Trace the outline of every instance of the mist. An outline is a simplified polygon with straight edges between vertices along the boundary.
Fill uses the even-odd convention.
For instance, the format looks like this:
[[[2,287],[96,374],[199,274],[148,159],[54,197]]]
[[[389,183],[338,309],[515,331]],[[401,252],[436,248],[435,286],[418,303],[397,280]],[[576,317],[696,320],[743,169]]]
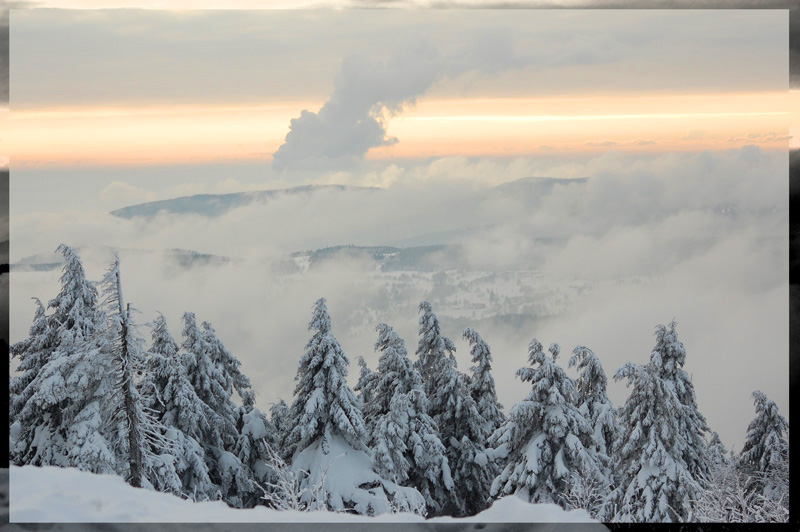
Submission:
[[[402,335],[411,354],[417,345],[417,303],[426,298],[432,302],[446,334],[456,342],[459,370],[470,369],[469,351],[460,334],[465,326],[475,327],[492,347],[499,398],[507,409],[524,396],[528,388],[513,377],[516,369],[526,364],[528,343],[535,337],[545,344],[559,342],[563,366],[576,345],[586,345],[597,353],[610,379],[609,393],[616,406],[622,404],[628,391],[610,377],[625,361],[648,362],[655,325],[676,319],[702,412],[727,446],[740,447],[753,410],[749,393],[761,388],[788,414],[788,161],[785,154],[748,147],[737,150],[645,156],[619,153],[572,161],[442,159],[419,164],[393,165],[369,173],[332,173],[323,179],[353,185],[381,185],[380,190],[319,190],[306,195],[288,195],[234,209],[217,217],[161,214],[152,218],[117,219],[106,212],[32,211],[11,218],[12,263],[30,255],[51,253],[62,242],[80,248],[89,278],[98,281],[111,259],[107,246],[120,249],[126,298],[142,312],[136,318],[143,324],[162,312],[179,340],[184,310],[212,323],[223,342],[241,361],[264,409],[281,397],[291,402],[297,363],[304,350],[313,301],[326,296],[336,335],[351,360],[350,384],[357,379],[356,357],[363,356],[372,369],[377,363],[375,325],[386,321]],[[289,253],[339,245],[406,247],[434,243],[447,246],[427,257],[427,269],[383,271],[367,253],[340,254],[301,270]],[[34,311],[31,296],[47,300],[57,294],[59,271],[11,272],[11,342],[25,338]],[[229,257],[229,262],[180,266],[165,249],[179,248]],[[540,171],[563,179],[544,191],[534,188],[536,180],[509,181]],[[156,199],[164,193],[132,179],[125,183]],[[490,289],[511,298],[479,306]],[[100,182],[82,194],[98,198],[110,183]]]

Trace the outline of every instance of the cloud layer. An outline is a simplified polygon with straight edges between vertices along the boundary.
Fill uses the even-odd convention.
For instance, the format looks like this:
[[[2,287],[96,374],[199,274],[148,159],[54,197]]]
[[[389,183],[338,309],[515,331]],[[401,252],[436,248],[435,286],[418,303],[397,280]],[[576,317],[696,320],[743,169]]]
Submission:
[[[448,242],[456,248],[462,268],[490,272],[540,270],[554,288],[573,281],[587,282],[593,288],[557,317],[535,321],[472,323],[494,349],[501,401],[508,407],[525,395],[525,386],[513,378],[514,371],[525,363],[525,347],[534,335],[545,343],[557,341],[567,350],[580,343],[596,350],[609,374],[627,360],[645,363],[653,344],[653,326],[677,318],[701,408],[727,445],[740,445],[752,411],[748,393],[757,388],[768,392],[788,414],[788,321],[785,304],[788,297],[788,170],[785,154],[750,148],[718,153],[670,154],[653,157],[610,153],[585,160],[493,160],[443,159],[420,165],[396,165],[360,173],[329,173],[322,178],[352,184],[380,184],[386,188],[376,192],[323,191],[310,197],[291,196],[230,211],[218,218],[167,215],[147,221],[118,219],[101,212],[31,212],[12,218],[13,261],[30,254],[51,251],[61,242],[146,249],[186,248],[240,258],[231,264],[182,270],[166,256],[122,255],[127,297],[143,311],[142,322],[163,311],[174,333],[179,335],[181,312],[191,310],[212,324],[252,377],[262,405],[292,394],[294,373],[305,342],[311,303],[322,295],[329,299],[335,331],[352,360],[361,354],[374,366],[372,327],[381,320],[391,323],[407,340],[411,352],[416,344],[416,303],[437,294],[425,283],[404,288],[373,278],[374,264],[358,256],[326,263],[303,276],[279,274],[288,252],[342,244],[370,245]],[[29,297],[51,298],[57,289],[58,272],[14,274],[11,288],[12,340],[26,335],[33,312]],[[528,181],[491,188],[487,185],[533,175],[590,178],[582,185],[558,184],[539,197]],[[103,252],[84,255],[90,276],[98,280],[107,261]],[[457,339],[464,324],[453,317],[443,320],[446,334]],[[627,393],[622,384],[611,384],[612,400],[622,402]],[[93,193],[126,190],[110,178]],[[458,344],[460,369],[468,369],[467,346]]]

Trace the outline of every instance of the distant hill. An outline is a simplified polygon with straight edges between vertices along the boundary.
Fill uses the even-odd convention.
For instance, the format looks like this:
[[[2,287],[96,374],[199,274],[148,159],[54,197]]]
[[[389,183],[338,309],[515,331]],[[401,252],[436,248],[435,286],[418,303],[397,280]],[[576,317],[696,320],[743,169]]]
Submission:
[[[382,189],[374,187],[359,187],[339,185],[305,185],[291,188],[223,194],[202,194],[144,203],[124,207],[110,212],[115,216],[128,219],[136,217],[152,217],[161,212],[180,214],[195,214],[210,217],[215,217],[236,208],[245,206],[255,202],[263,202],[281,195],[309,194],[323,190],[360,191],[368,190],[377,191]],[[543,177],[529,177],[506,183],[490,188],[488,193],[514,197],[535,204],[542,197],[550,193],[555,185],[584,185],[588,178],[566,179]],[[435,242],[426,242],[423,244],[432,244]],[[423,242],[414,242],[418,245]]]
[[[307,185],[290,188],[223,194],[202,194],[144,203],[128,206],[112,211],[111,214],[118,217],[129,219],[135,217],[152,217],[161,212],[180,214],[194,214],[211,217],[216,217],[230,210],[256,202],[263,201],[282,195],[308,194],[322,190],[381,190],[373,187],[355,187],[339,185]]]
[[[192,250],[178,249],[155,250],[139,249],[119,249],[106,246],[83,246],[74,248],[83,257],[88,254],[107,256],[108,262],[112,260],[114,251],[118,252],[123,261],[125,257],[157,254],[161,254],[170,264],[182,269],[188,269],[195,266],[216,265],[231,262],[231,258],[223,256],[196,252]],[[62,254],[51,252],[28,256],[9,266],[12,272],[50,271],[62,268],[64,264]]]

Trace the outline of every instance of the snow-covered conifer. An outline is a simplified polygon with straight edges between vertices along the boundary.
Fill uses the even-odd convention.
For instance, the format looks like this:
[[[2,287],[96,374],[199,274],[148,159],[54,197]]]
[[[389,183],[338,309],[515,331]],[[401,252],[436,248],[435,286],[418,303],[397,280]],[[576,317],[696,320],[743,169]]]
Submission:
[[[756,417],[749,423],[745,443],[740,454],[740,462],[746,472],[752,474],[752,480],[747,487],[753,491],[769,493],[776,490],[769,482],[763,481],[780,466],[788,464],[789,447],[784,435],[788,433],[788,424],[784,417],[778,413],[778,408],[775,402],[770,399],[761,391],[754,391],[752,395],[756,408]]]
[[[67,433],[71,421],[79,412],[82,405],[73,405],[73,401],[82,402],[82,390],[78,388],[67,389],[67,374],[79,361],[68,359],[77,351],[84,349],[87,341],[95,332],[105,326],[105,315],[98,306],[96,286],[86,279],[84,269],[79,257],[73,249],[62,244],[56,251],[63,254],[65,262],[60,279],[61,288],[57,296],[48,302],[48,309],[53,309],[52,315],[46,315],[40,303],[31,329],[29,338],[11,347],[11,354],[21,360],[18,370],[24,373],[10,380],[10,416],[15,425],[12,431],[14,442],[10,449],[10,458],[15,464],[50,465],[68,465]],[[106,467],[98,460],[97,466],[101,471]],[[89,375],[100,368],[92,368]]]
[[[360,370],[359,378],[353,389],[358,395],[358,397],[366,409],[372,400],[372,388],[377,377],[376,373],[369,369],[364,358],[360,356],[357,360]],[[364,415],[365,419],[365,423],[369,426],[368,414],[365,409]]]
[[[195,315],[187,311],[184,315],[183,341],[182,348],[186,354],[183,358],[188,378],[200,400],[207,406],[209,429],[200,442],[205,452],[205,460],[212,483],[218,487],[219,496],[231,506],[242,507],[246,499],[251,501],[258,490],[250,470],[237,456],[240,435],[237,426],[239,419],[238,407],[232,400],[233,389],[237,391],[244,405],[251,409],[254,402],[249,380],[239,370],[240,363],[224,346],[209,323],[204,321],[201,328],[197,326]]]
[[[599,360],[591,349],[581,346],[576,346],[569,361],[569,367],[577,366],[580,373],[576,383],[577,387],[576,404],[591,426],[600,461],[605,465],[607,479],[611,482],[611,455],[617,431],[617,413],[606,393],[607,385],[607,377]]]
[[[603,477],[597,457],[591,429],[587,421],[572,401],[576,391],[575,384],[554,360],[559,351],[557,345],[551,346],[552,358],[546,355],[540,342],[534,338],[529,346],[529,367],[520,368],[516,374],[523,381],[532,383],[532,391],[511,409],[507,421],[490,438],[495,457],[506,460],[506,466],[491,485],[491,496],[495,498],[514,493],[533,503],[552,503],[567,505],[566,498],[578,481],[602,481]]]
[[[417,351],[419,358],[415,364],[420,370],[430,402],[430,412],[439,429],[440,439],[445,447],[455,489],[454,494],[445,505],[444,513],[456,515],[471,515],[485,509],[490,485],[495,473],[493,462],[489,460],[484,447],[487,435],[484,430],[485,421],[481,416],[471,394],[469,379],[456,370],[455,347],[449,339],[441,335],[439,323],[428,302],[424,301],[419,305],[423,314],[420,320],[420,339]]]
[[[30,384],[48,361],[57,344],[56,329],[51,327],[43,305],[38,298],[33,298],[36,304],[36,312],[27,338],[10,346],[10,357],[20,360],[16,370],[20,375],[11,377],[9,384],[9,424],[17,423],[17,433],[21,430],[20,424],[16,419],[20,411],[35,390],[28,388]],[[11,448],[12,458],[14,454],[14,446],[12,443]]]
[[[275,431],[275,445],[276,451],[280,456],[281,452],[278,450],[283,448],[284,442],[289,430],[289,407],[284,399],[279,399],[278,403],[273,403],[270,407],[270,421]]]
[[[449,338],[442,336],[439,321],[432,309],[431,304],[427,301],[422,301],[419,306],[419,311],[423,313],[419,320],[419,333],[420,337],[416,354],[418,358],[414,364],[423,381],[425,393],[430,400],[439,386],[439,380],[442,378],[448,359],[455,367],[456,363],[454,353],[456,349],[454,344]],[[438,413],[436,405],[432,405],[431,416]]]
[[[721,441],[718,433],[714,431],[708,444],[707,449],[708,456],[712,467],[718,467],[730,463],[730,459],[728,456],[728,452]]]
[[[209,322],[203,322],[202,326],[203,330],[203,337],[210,349],[209,354],[210,358],[220,370],[226,383],[226,388],[235,390],[245,406],[253,406],[255,403],[255,396],[251,388],[251,383],[248,377],[242,373],[240,369],[241,363],[223,344],[217,336],[215,331]],[[231,390],[229,397],[233,394]]]
[[[651,359],[650,365],[642,366],[628,362],[614,374],[615,380],[627,379],[631,393],[619,411],[620,434],[614,448],[617,487],[609,494],[600,517],[604,521],[627,522],[680,522],[691,518],[693,504],[700,496],[702,489],[689,470],[684,458],[688,454],[685,448],[691,444],[691,435],[686,435],[681,420],[682,405],[673,386],[662,378],[657,359]]]
[[[421,378],[408,357],[405,343],[389,325],[382,323],[375,327],[379,334],[374,350],[381,352],[377,372],[372,373],[371,386],[372,394],[370,402],[364,405],[370,435],[369,446],[375,450],[377,464],[393,459],[393,464],[383,466],[383,472],[402,485],[415,487],[425,498],[428,514],[440,514],[446,502],[455,497],[453,481],[444,446],[438,437],[438,429],[434,421],[428,414],[428,401],[424,391]]]
[[[408,479],[408,471],[411,465],[406,458],[408,449],[405,443],[408,437],[409,429],[409,412],[411,405],[406,394],[398,392],[392,395],[388,411],[377,419],[372,438],[373,460],[378,474],[383,478],[398,484],[404,484]]]
[[[380,477],[374,470],[374,465],[365,445],[366,431],[359,401],[346,381],[349,361],[333,334],[324,298],[316,302],[309,328],[313,334],[300,361],[296,378],[295,399],[290,409],[290,428],[284,451],[292,460],[292,468],[296,473],[308,471],[302,482],[306,499],[314,492],[310,487],[320,484],[321,496],[327,508],[334,511],[353,511],[360,514],[374,514],[388,512],[395,508],[424,513],[425,502],[421,494],[412,488],[402,487],[391,481]]]
[[[324,453],[330,436],[337,433],[356,449],[364,448],[365,426],[359,402],[346,382],[349,360],[331,331],[330,320],[324,298],[316,302],[314,313],[308,328],[315,333],[306,345],[306,352],[301,359],[296,377],[295,399],[290,409],[291,427],[287,441],[286,450],[290,456],[320,438]]]
[[[498,401],[495,384],[491,372],[491,368],[493,360],[489,346],[473,328],[466,328],[462,336],[470,342],[472,362],[476,365],[471,368],[472,374],[470,385],[471,394],[479,413],[485,422],[484,430],[487,435],[492,434],[505,420],[505,416],[502,411],[503,406]]]
[[[55,310],[51,317],[58,329],[59,341],[59,346],[64,345],[79,344],[87,339],[97,330],[105,325],[105,317],[102,311],[98,307],[98,294],[94,284],[86,279],[84,269],[80,258],[73,248],[61,244],[56,251],[62,253],[65,263],[60,281],[61,285],[61,290],[57,296],[48,302],[48,308]]]
[[[186,373],[186,363],[182,362],[182,357],[192,356],[187,353],[181,354],[177,344],[168,330],[166,320],[162,314],[153,323],[152,334],[152,342],[142,387],[146,405],[156,413],[157,417],[167,428],[167,437],[173,441],[173,451],[176,458],[175,468],[181,480],[184,494],[196,501],[213,499],[218,488],[211,482],[203,448],[201,444],[209,433],[214,413],[197,395]]]
[[[146,363],[144,341],[138,333],[138,328],[131,316],[132,306],[124,304],[119,259],[115,253],[115,259],[101,282],[110,324],[106,329],[93,337],[92,341],[100,355],[110,359],[115,372],[106,378],[113,378],[113,392],[105,403],[113,429],[108,439],[117,456],[117,469],[133,487],[148,485],[162,491],[181,492],[182,487],[174,466],[174,454],[171,443],[164,435],[166,428],[143,406],[136,378],[144,369]]]
[[[683,449],[683,458],[691,475],[703,484],[709,472],[709,461],[706,451],[706,433],[710,431],[705,418],[698,410],[695,391],[689,375],[683,368],[686,360],[686,352],[684,346],[678,339],[676,329],[676,322],[672,321],[668,326],[658,325],[655,334],[657,341],[651,353],[651,365],[658,371],[659,375],[676,394],[680,403],[681,407],[676,413],[681,430],[689,444]]]
[[[254,507],[262,497],[263,493],[270,481],[275,480],[275,473],[269,466],[271,455],[270,450],[275,444],[275,430],[267,416],[258,409],[251,405],[241,405],[238,410],[238,417],[237,428],[239,432],[239,437],[235,451],[236,455],[248,471],[257,485],[242,495],[242,503],[244,507]]]

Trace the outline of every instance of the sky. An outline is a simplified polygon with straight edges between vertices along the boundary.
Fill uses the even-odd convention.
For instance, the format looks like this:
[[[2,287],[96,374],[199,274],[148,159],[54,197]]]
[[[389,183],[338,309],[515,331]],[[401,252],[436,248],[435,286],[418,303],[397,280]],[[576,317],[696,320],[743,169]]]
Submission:
[[[393,11],[391,17],[380,11],[67,11],[38,9],[13,11],[10,72],[13,82],[7,146],[17,168],[75,164],[152,164],[251,159],[264,161],[293,159],[307,168],[336,157],[344,167],[350,158],[423,158],[450,155],[510,156],[537,152],[598,152],[609,146],[644,151],[716,149],[753,143],[775,149],[788,142],[788,33],[762,31],[763,26],[784,24],[788,14],[780,11],[521,11],[511,18],[505,10],[431,11]],[[344,119],[349,123],[346,152],[335,141],[317,146],[325,161],[295,145],[302,134],[339,137]],[[298,118],[286,144],[287,123]]]
[[[148,320],[162,310],[176,336],[186,309],[211,322],[224,342],[241,360],[264,404],[290,396],[313,301],[327,296],[336,333],[352,360],[362,354],[374,368],[372,320],[389,318],[413,351],[416,344],[415,292],[394,311],[364,319],[364,327],[352,326],[360,304],[380,297],[381,291],[363,280],[370,266],[360,260],[337,261],[293,283],[271,269],[293,251],[343,244],[376,245],[440,238],[460,247],[464,270],[495,272],[541,269],[553,282],[590,280],[598,288],[577,306],[531,330],[485,323],[480,331],[494,349],[501,399],[508,408],[527,393],[512,373],[525,362],[529,339],[593,347],[610,374],[627,360],[645,363],[653,344],[653,326],[677,319],[703,413],[728,446],[740,447],[753,410],[749,393],[761,388],[788,414],[788,149],[791,140],[786,11],[483,11],[194,11],[34,9],[11,12],[10,109],[0,151],[11,156],[11,261],[54,250],[59,243],[157,250],[181,248],[239,258],[226,266],[179,271],[165,259],[125,257],[126,294]],[[126,221],[107,212],[131,204],[202,193],[228,193],[308,184],[380,187],[381,194],[330,191],[236,209],[218,218],[178,215]],[[11,341],[23,339],[33,314],[32,295],[48,300],[58,288],[58,272],[25,274],[11,280]],[[556,187],[533,206],[523,197],[497,195],[493,187],[528,177],[589,178],[586,188]],[[90,276],[101,276],[107,258],[99,251],[84,256]],[[611,383],[611,398],[619,405],[627,395],[623,383]],[[458,342],[460,369],[469,368],[468,348]],[[445,321],[446,333],[455,340],[461,332]],[[540,238],[559,238],[560,245],[542,246]]]

